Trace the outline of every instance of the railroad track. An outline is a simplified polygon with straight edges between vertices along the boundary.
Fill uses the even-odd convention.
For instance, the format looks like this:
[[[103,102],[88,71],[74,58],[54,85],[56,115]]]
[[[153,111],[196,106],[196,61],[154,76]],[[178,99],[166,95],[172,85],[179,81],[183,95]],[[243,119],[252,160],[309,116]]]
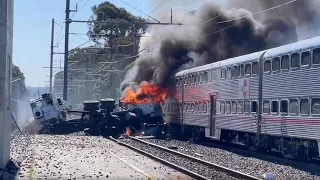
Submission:
[[[149,157],[181,172],[193,178],[198,179],[204,180],[213,179],[230,179],[230,178],[234,179],[257,180],[261,180],[260,178],[256,177],[225,167],[188,155],[168,148],[151,143],[145,141],[134,137],[129,137],[129,140],[133,142],[127,143],[110,137],[110,139],[118,143],[119,144],[129,148]],[[141,147],[137,148],[139,144],[147,146],[145,148]],[[195,165],[193,170],[192,166],[188,167],[189,163]],[[181,162],[188,165],[186,166],[182,165]],[[149,153],[147,150],[149,147],[154,149],[149,149]],[[152,153],[156,151],[158,153]],[[167,157],[170,156],[170,158]],[[179,160],[176,159],[179,158]]]

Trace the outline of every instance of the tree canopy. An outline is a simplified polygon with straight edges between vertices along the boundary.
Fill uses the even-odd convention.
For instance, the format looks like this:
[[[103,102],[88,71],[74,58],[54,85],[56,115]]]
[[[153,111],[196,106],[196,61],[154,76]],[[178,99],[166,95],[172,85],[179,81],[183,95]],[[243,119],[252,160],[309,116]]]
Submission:
[[[23,73],[22,72],[19,67],[13,64],[12,71],[12,80],[14,80],[18,78],[22,79],[21,80],[16,82],[17,86],[14,86],[13,87],[13,91],[17,91],[16,87],[19,86],[19,89],[20,93],[19,91],[20,98],[24,97],[28,93],[25,83],[25,77]]]
[[[132,22],[145,22],[145,20],[139,17],[135,16],[123,8],[118,8],[112,3],[107,1],[97,5],[93,6],[92,9],[93,14],[89,20],[96,21],[100,21],[88,24],[89,27],[88,36],[96,43],[111,47],[113,49],[117,48],[118,45],[122,45],[129,44],[133,42],[133,36],[135,35],[138,39],[144,30],[145,32],[146,27],[145,25],[137,23],[134,28]],[[130,46],[126,48],[121,48],[130,52]],[[101,23],[102,20],[108,23]],[[137,52],[132,52],[129,54],[136,53]],[[123,50],[119,49],[121,51],[125,51]],[[119,52],[124,53],[126,52]]]
[[[130,13],[123,8],[116,7],[115,5],[107,1],[106,1],[92,7],[92,15],[89,20],[96,21],[107,21],[108,23],[93,22],[88,24],[88,35],[91,40],[95,42],[97,46],[91,47],[78,48],[70,50],[69,60],[68,85],[68,101],[77,103],[89,99],[98,99],[108,97],[116,98],[119,94],[119,87],[124,75],[124,71],[127,65],[133,62],[134,59],[124,60],[124,58],[137,53],[138,49],[138,42],[134,52],[132,44],[133,40],[133,35],[136,35],[136,40],[138,40],[146,27],[140,23],[135,23],[135,32],[134,34],[133,22],[144,22],[145,20]],[[63,87],[63,70],[55,74],[54,84],[53,88],[54,92],[58,92],[62,93]]]

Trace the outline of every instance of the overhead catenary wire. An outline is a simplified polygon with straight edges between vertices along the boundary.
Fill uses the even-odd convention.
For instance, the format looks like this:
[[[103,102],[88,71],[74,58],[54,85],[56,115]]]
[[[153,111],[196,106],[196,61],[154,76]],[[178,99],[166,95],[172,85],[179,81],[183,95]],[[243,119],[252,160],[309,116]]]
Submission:
[[[239,22],[235,22],[235,23],[226,27],[211,33],[207,34],[206,36],[208,37],[212,35],[214,35],[218,33],[228,29],[232,27],[237,25]],[[269,8],[265,10],[255,13],[254,14],[262,13],[268,11],[268,10],[272,10],[276,8],[278,8],[291,3],[299,0],[291,0],[293,1],[289,1],[289,2],[278,5],[271,8]],[[155,41],[147,46],[143,49],[139,51],[135,57],[138,57],[139,55],[139,53],[153,45],[160,42],[162,40],[157,40],[159,41]],[[201,23],[205,23],[214,19],[222,15],[219,15],[211,19],[207,20]],[[240,23],[241,23],[247,20],[247,19],[243,19],[245,17],[242,17],[243,20],[240,21]],[[241,19],[240,17],[239,19]]]
[[[85,4],[84,2],[83,4],[76,12],[72,12],[74,13],[72,14],[70,19],[72,19],[76,13],[77,12],[81,11],[81,9],[91,0],[86,0]],[[76,3],[78,6],[79,3],[83,1],[84,0],[80,0]]]
[[[167,0],[165,0],[163,1],[151,11],[148,13],[149,15],[157,9],[164,4]]]
[[[189,5],[176,7],[172,8],[173,10],[187,8],[196,6],[200,4],[203,4],[214,0],[205,0],[204,2],[196,3]]]
[[[126,18],[129,14],[128,12],[128,14],[116,22],[116,23],[106,30],[106,33],[109,29],[110,30],[115,26],[121,21]],[[90,42],[92,40],[89,40],[75,47],[75,48],[73,49],[78,48]],[[138,4],[139,5],[135,5],[137,6],[132,8],[136,9],[144,0],[141,0]],[[121,1],[132,7],[131,5],[121,0],[119,1]]]
[[[122,0],[119,0],[122,2],[133,8],[137,10],[136,8],[145,0],[141,0],[136,6],[137,7],[134,7],[128,3]],[[122,20],[128,16],[129,14],[126,15],[126,16],[119,20],[112,26],[105,31],[107,31],[111,29],[115,26]],[[165,0],[161,3],[148,14],[145,16],[149,16],[149,14],[153,12],[158,8],[165,2],[168,0]],[[77,48],[82,46],[90,42],[90,41],[91,40],[87,41],[84,43],[76,47]],[[150,17],[152,18],[151,15]],[[157,19],[156,21],[158,21]]]
[[[236,18],[223,21],[220,21],[216,23],[219,24],[233,21],[241,19],[255,15],[263,13],[268,11],[273,10],[277,8],[282,7],[282,6],[290,4],[295,2],[299,0],[291,0],[291,1],[275,6],[261,11],[247,15]]]
[[[264,10],[253,14],[258,14],[263,13],[267,11],[275,9],[283,6],[294,2],[299,0],[293,0],[288,2],[287,2]],[[237,25],[239,23],[235,23],[231,25],[214,32],[207,34],[207,36],[209,36],[213,35],[230,28]],[[159,40],[152,43],[143,49],[136,53],[138,54],[151,46],[161,41],[162,40]],[[201,23],[206,23],[221,16],[222,15],[219,15],[215,17],[210,19],[203,22]],[[85,44],[89,42],[90,42],[90,40],[86,42],[76,47],[76,48],[80,47]],[[236,19],[242,19],[248,16],[244,16]],[[243,22],[247,20],[248,19],[245,19],[241,21],[239,22]],[[229,22],[235,20],[233,19],[229,20],[227,21]],[[138,55],[134,56],[131,57],[138,57]],[[128,44],[129,45],[133,43]],[[156,6],[159,7],[161,6]],[[140,40],[136,41],[137,42]],[[208,2],[207,0],[206,2]],[[221,21],[220,23],[222,23]],[[126,58],[125,60],[127,60]]]
[[[120,0],[121,2],[127,5],[136,10],[145,15],[144,17],[146,17],[146,16],[158,22],[158,20],[151,16],[149,15],[151,14],[148,14],[136,8],[145,0],[143,0],[135,7],[128,3],[122,0]]]

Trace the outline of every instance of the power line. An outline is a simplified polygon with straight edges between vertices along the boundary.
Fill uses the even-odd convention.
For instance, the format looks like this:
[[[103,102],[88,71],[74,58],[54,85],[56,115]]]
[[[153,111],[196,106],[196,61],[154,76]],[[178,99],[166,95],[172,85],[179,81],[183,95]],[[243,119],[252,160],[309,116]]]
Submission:
[[[70,35],[71,33],[86,41],[84,44],[80,44],[82,45],[75,47],[77,48],[85,44],[88,44],[86,43],[93,41],[89,39],[89,40],[84,38],[79,35],[77,34],[79,33],[75,33],[71,31],[69,32],[71,32]],[[63,27],[63,26],[55,22],[55,24],[56,24],[61,27]],[[63,39],[62,37],[61,41]],[[73,49],[75,49],[74,47]]]
[[[115,26],[121,21],[129,15],[129,12],[128,14],[116,22],[116,23],[106,30],[106,33],[109,29],[110,30]],[[74,48],[74,49],[77,48],[78,48],[90,42],[91,40],[87,41],[86,42],[79,45]],[[134,9],[140,5],[144,0],[141,0],[135,8],[134,6]],[[130,6],[132,6],[127,3],[121,0],[123,2],[129,5]]]
[[[232,27],[237,25],[238,24],[237,22],[231,25],[226,27],[219,30],[206,35],[206,36],[210,37],[209,36],[216,34]],[[155,44],[160,42],[162,40],[157,40],[159,41],[156,41],[152,43],[143,49],[141,50],[137,53],[136,57],[138,57],[138,54],[151,46]],[[286,3],[270,8],[269,7],[269,10],[281,7],[281,6],[286,5],[293,2],[297,1],[298,0],[293,0],[291,1]],[[209,20],[203,22],[201,23],[207,22],[211,20],[220,16],[222,15],[219,15]],[[268,9],[266,10],[264,10],[260,12],[254,14],[256,14],[266,12]],[[239,22],[241,23],[247,20],[248,19],[245,19],[243,20]],[[240,17],[239,19],[241,19]]]
[[[216,23],[219,24],[224,23],[236,20],[243,19],[243,18],[259,14],[275,9],[281,7],[285,5],[287,5],[294,2],[299,1],[297,0],[291,0],[291,1],[275,6],[261,11],[254,13],[253,13],[249,15],[242,16],[237,18],[227,20],[218,22]]]
[[[160,3],[160,4],[151,11],[147,14],[151,14],[153,12],[166,2],[168,0],[164,0],[164,1]]]
[[[177,9],[181,9],[190,7],[197,6],[197,5],[206,3],[210,1],[213,1],[211,0],[206,0],[206,1],[198,3],[195,3],[191,5],[182,6],[178,7],[172,8],[173,10]]]
[[[136,8],[145,0],[143,0],[135,7],[134,7],[128,3],[122,0],[120,0],[120,1],[129,6],[132,8],[133,8],[141,13],[145,15],[145,18],[147,16],[148,17],[158,22],[160,22],[158,20],[146,13]]]
[[[74,14],[72,14],[70,19],[72,19],[76,13],[77,12],[78,12],[91,0],[88,0],[79,8],[80,9],[75,12],[72,13]],[[76,5],[77,5],[82,1],[84,0],[81,0],[77,2]]]

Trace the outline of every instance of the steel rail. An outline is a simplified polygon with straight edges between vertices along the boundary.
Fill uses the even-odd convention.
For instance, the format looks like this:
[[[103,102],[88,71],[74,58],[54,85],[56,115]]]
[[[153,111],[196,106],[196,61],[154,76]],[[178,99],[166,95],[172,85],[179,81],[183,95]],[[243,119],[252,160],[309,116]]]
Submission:
[[[181,167],[173,163],[169,162],[166,160],[158,157],[149,153],[136,148],[128,144],[121,142],[116,139],[112,137],[109,137],[111,140],[119,144],[120,145],[124,146],[137,152],[146,156],[159,162],[172,168],[189,176],[198,180],[209,180],[209,179],[205,177],[191,171]]]
[[[239,171],[234,170],[220,165],[207,161],[191,156],[177,151],[172,150],[168,148],[151,143],[145,141],[134,137],[128,137],[131,139],[144,144],[160,149],[165,151],[182,157],[207,166],[215,169],[219,171],[224,172],[234,177],[249,180],[262,180],[261,178],[255,177],[248,174],[243,173]]]

